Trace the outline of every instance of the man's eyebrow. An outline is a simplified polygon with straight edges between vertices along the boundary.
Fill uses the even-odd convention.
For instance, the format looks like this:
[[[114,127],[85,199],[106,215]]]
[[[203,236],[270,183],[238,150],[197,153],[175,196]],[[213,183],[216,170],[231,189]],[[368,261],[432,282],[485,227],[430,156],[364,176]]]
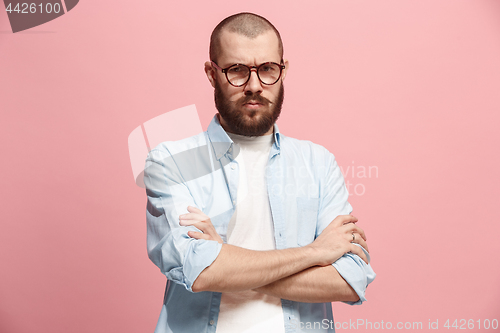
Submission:
[[[237,64],[246,65],[250,67],[254,66],[258,66],[265,63],[272,62],[279,64],[280,64],[281,60],[277,61],[270,60],[266,60],[266,61],[261,62],[255,65],[254,64],[250,64],[243,62],[230,62],[226,65],[217,64],[222,68],[227,68],[233,65]]]

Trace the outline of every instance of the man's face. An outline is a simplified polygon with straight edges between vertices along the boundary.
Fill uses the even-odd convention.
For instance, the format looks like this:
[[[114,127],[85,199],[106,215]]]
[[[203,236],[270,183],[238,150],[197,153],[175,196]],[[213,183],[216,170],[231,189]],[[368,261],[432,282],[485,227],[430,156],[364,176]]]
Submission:
[[[249,136],[258,136],[272,133],[274,124],[280,113],[284,95],[283,80],[286,73],[285,68],[279,81],[273,85],[263,85],[258,78],[256,71],[252,70],[250,80],[244,85],[240,87],[234,87],[228,83],[225,74],[213,67],[209,63],[204,65],[215,92],[215,103],[219,113],[219,119],[224,129],[232,133]],[[234,33],[223,31],[221,38],[221,52],[216,63],[223,69],[237,63],[249,66],[257,66],[266,62],[281,63],[281,58],[279,52],[278,38],[273,31],[269,31],[253,39]]]

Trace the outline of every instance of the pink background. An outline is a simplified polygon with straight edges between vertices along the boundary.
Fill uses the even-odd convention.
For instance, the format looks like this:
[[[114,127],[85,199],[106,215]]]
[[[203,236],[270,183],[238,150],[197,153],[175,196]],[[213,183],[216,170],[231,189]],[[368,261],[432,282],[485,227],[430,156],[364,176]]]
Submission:
[[[195,103],[204,130],[214,113],[212,89],[203,72],[203,62],[208,59],[208,39],[213,28],[223,18],[239,11],[252,11],[268,17],[281,32],[290,66],[285,83],[285,106],[278,126],[284,134],[322,144],[335,154],[351,185],[351,203],[367,235],[377,277],[367,292],[368,301],[360,307],[334,304],[335,319],[340,323],[361,319],[373,322],[422,322],[425,332],[429,321],[439,320],[440,331],[446,319],[500,319],[499,207],[500,35],[500,2],[496,0],[369,0],[257,1],[240,6],[233,1],[81,1],[72,11],[55,20],[25,32],[12,34],[3,5],[0,11],[1,210],[0,215],[0,332],[41,332],[153,332],[162,303],[165,278],[146,256],[145,191],[134,184],[126,140],[132,129],[165,112]],[[372,175],[357,172],[372,166]]]

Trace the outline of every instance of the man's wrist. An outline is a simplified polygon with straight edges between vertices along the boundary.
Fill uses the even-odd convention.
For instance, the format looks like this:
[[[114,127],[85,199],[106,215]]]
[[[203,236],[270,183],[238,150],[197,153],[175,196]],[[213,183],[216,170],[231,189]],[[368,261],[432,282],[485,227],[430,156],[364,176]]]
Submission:
[[[309,267],[316,266],[323,266],[322,263],[322,256],[321,251],[314,246],[314,243],[310,243],[312,244],[307,245],[302,248],[305,252],[308,259],[311,260],[311,265],[310,263]]]

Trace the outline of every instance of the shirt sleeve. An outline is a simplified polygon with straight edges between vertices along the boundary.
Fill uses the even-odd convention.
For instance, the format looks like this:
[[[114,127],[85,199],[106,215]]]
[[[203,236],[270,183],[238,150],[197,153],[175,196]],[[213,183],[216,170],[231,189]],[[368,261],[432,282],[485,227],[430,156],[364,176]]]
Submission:
[[[147,199],[147,247],[149,257],[153,262],[169,280],[182,285],[188,290],[192,292],[192,286],[199,274],[215,260],[221,249],[221,244],[215,241],[194,239],[186,235],[188,231],[200,231],[193,226],[179,226],[179,215],[187,213],[187,206],[200,207],[191,194],[189,189],[175,160],[167,150],[156,148],[150,152],[147,158],[144,173],[144,182],[146,187]]]
[[[324,164],[320,164],[324,169],[324,176],[321,181],[320,188],[320,203],[318,221],[318,225],[316,235],[317,237],[338,215],[349,215],[352,211],[352,207],[348,201],[349,195],[341,171],[332,154],[327,151]],[[365,263],[359,256],[351,253],[347,253],[332,264],[346,281],[354,290],[358,295],[360,299],[356,302],[344,302],[351,305],[356,305],[361,304],[366,301],[365,294],[367,286],[374,280],[376,275],[370,265]],[[359,244],[355,244],[361,247],[370,262],[370,256]]]

